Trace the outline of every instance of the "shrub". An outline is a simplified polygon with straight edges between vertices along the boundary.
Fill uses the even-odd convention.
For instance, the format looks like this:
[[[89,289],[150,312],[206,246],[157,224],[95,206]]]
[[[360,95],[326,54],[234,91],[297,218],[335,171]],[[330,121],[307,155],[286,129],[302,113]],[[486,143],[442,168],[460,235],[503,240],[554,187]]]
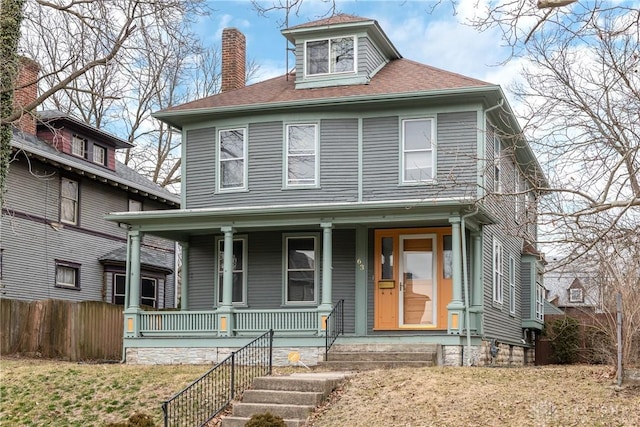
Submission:
[[[251,418],[245,425],[245,427],[286,427],[286,424],[282,418],[269,412],[262,414],[254,414]]]
[[[570,364],[576,361],[579,348],[579,323],[575,318],[567,317],[556,319],[551,325],[549,335],[551,338],[551,348],[555,361],[560,364]]]

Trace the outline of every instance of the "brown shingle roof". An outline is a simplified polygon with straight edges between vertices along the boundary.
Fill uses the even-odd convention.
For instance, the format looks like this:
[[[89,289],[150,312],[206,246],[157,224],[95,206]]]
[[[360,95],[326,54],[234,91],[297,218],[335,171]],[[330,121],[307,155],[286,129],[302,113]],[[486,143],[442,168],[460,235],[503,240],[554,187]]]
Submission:
[[[309,28],[313,27],[331,25],[348,23],[359,22],[364,22],[371,21],[371,19],[361,17],[353,15],[345,14],[338,14],[327,18],[315,21],[305,23],[287,28],[290,29]]]
[[[210,109],[249,105],[292,102],[297,101],[309,101],[325,99],[336,99],[353,97],[398,94],[484,86],[494,86],[489,83],[405,59],[398,59],[390,62],[373,77],[369,84],[364,84],[303,89],[295,89],[295,75],[290,75],[288,81],[284,75],[238,89],[218,94],[169,108],[160,113],[198,109]]]

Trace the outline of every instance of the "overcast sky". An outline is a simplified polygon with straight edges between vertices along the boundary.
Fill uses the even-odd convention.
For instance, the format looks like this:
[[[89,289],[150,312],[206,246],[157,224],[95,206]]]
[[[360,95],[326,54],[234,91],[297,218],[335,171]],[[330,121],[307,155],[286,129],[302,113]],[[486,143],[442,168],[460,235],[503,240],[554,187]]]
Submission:
[[[377,20],[387,35],[403,57],[433,66],[504,86],[504,90],[517,73],[518,64],[514,63],[503,66],[497,65],[507,57],[508,52],[500,47],[500,35],[494,32],[479,33],[474,29],[462,24],[466,17],[473,12],[473,0],[460,0],[455,12],[448,1],[443,1],[433,10],[437,3],[429,0],[415,1],[367,0],[350,1],[338,0],[340,12]],[[245,34],[247,41],[247,57],[260,65],[257,81],[285,73],[285,39],[280,33],[284,19],[284,11],[271,12],[266,17],[257,15],[249,0],[229,1],[210,0],[210,5],[214,10],[211,15],[202,19],[196,28],[207,44],[219,44],[222,30],[226,27],[236,27]],[[290,26],[321,18],[327,12],[327,4],[317,0],[306,0],[298,16],[291,16],[288,21]],[[262,1],[267,6],[273,1]]]

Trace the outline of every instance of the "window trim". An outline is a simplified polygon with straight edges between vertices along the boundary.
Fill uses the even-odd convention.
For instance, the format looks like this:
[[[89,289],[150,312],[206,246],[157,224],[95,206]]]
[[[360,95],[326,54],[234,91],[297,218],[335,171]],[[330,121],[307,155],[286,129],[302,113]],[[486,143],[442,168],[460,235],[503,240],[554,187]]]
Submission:
[[[425,117],[418,117],[404,118],[400,119],[400,170],[399,172],[401,185],[421,185],[435,182],[437,178],[436,137],[437,134],[436,129],[436,118],[431,116],[427,116]],[[407,152],[431,152],[431,165],[432,171],[430,179],[420,180],[406,180],[405,159],[405,155],[407,151],[405,151],[405,123],[413,121],[429,121],[431,124],[431,145],[429,149],[411,150]]]
[[[509,278],[508,276],[509,284],[509,308],[510,314],[515,315],[516,313],[516,264],[514,256],[509,256]]]
[[[143,304],[143,299],[150,299],[143,296],[143,280],[149,280],[154,282],[154,291],[153,304],[150,306],[155,309],[159,308],[158,307],[158,278],[150,276],[145,276],[141,275],[140,280],[140,305],[145,305],[149,307],[149,304]]]
[[[544,299],[545,301],[544,294],[545,294],[544,290],[544,286],[540,283],[536,281],[536,293],[535,308],[535,312],[536,320],[544,322]]]
[[[54,287],[62,289],[81,290],[81,285],[80,281],[81,277],[80,270],[81,268],[81,264],[73,262],[63,260],[55,259],[54,283]],[[74,273],[75,285],[72,285],[58,282],[58,268],[73,270]]]
[[[100,145],[94,143],[92,146],[92,159],[93,163],[103,166],[107,166],[107,149],[104,147]],[[102,161],[97,161],[96,158],[96,153],[100,153],[98,152],[102,153]]]
[[[78,225],[80,217],[79,207],[80,201],[80,181],[63,176],[60,179],[60,184],[59,203],[58,201],[59,209],[59,222],[72,225]],[[63,209],[62,205],[64,200],[69,200],[73,202],[74,212],[74,217],[72,221],[63,218]],[[76,188],[75,199],[63,196],[63,183],[65,180],[76,184]]]
[[[583,289],[579,288],[570,288],[569,291],[569,302],[572,303],[583,303],[584,301],[584,294]],[[573,294],[574,290],[579,292],[579,297],[574,299]]]
[[[496,128],[493,128],[493,151],[494,155],[493,164],[493,192],[496,194],[502,194],[503,190],[502,180],[502,160],[503,156],[502,151],[502,142],[499,136]]]
[[[76,134],[72,134],[71,145],[71,154],[76,157],[80,158],[87,159],[88,153],[88,140]],[[76,152],[76,142],[78,141],[82,142],[82,153],[80,154]]]
[[[319,167],[320,162],[319,159],[319,127],[317,123],[289,123],[285,125],[285,150],[284,155],[285,159],[284,162],[285,166],[284,171],[284,188],[319,188],[319,176],[320,172]],[[298,184],[290,182],[289,173],[289,160],[290,156],[289,149],[289,129],[293,126],[314,126],[314,178],[313,183],[304,183]]]
[[[492,280],[493,294],[493,302],[499,304],[503,304],[504,300],[504,248],[502,242],[494,236],[493,238],[492,267],[493,276]]]
[[[320,233],[283,233],[283,289],[282,293],[284,306],[310,306],[317,305],[319,300],[319,275],[320,265],[319,261],[320,249],[319,245],[320,239]],[[288,290],[289,274],[288,263],[289,253],[288,246],[289,239],[306,239],[313,239],[314,243],[314,297],[313,301],[289,301]]]
[[[122,271],[108,271],[109,274],[111,274],[111,303],[114,304],[120,305],[120,304],[116,302],[116,296],[122,296],[123,300],[123,304],[122,305],[127,306],[126,295],[126,272]],[[142,295],[142,280],[153,280],[155,283],[155,294],[154,299],[155,305],[152,306],[157,309],[159,308],[158,292],[159,292],[158,284],[162,277],[147,275],[149,274],[145,274],[140,276],[140,297],[139,304],[142,305],[143,296]],[[124,284],[125,288],[125,293],[123,294],[116,293],[116,277],[122,277],[125,282]]]
[[[248,187],[248,127],[238,126],[240,127],[234,127],[222,128],[217,130],[216,155],[216,192],[221,193],[246,191]],[[230,159],[221,159],[221,134],[224,132],[232,132],[234,131],[242,131],[243,139],[243,152],[242,157]],[[231,160],[242,160],[243,164],[243,170],[242,174],[243,178],[243,182],[241,186],[233,187],[223,187],[222,182],[223,176],[222,167],[222,163]]]
[[[242,260],[243,258],[242,267],[243,278],[242,285],[242,301],[238,302],[232,302],[232,306],[239,306],[244,307],[248,306],[247,295],[248,261],[248,235],[234,235],[233,238],[234,243],[237,241],[242,241]],[[214,257],[215,263],[214,265],[219,266],[214,277],[215,295],[215,299],[216,305],[220,306],[222,303],[222,295],[220,291],[222,284],[220,281],[220,276],[223,272],[219,269],[222,265],[223,261],[220,256],[220,242],[224,242],[224,236],[217,236],[215,239],[215,252]],[[233,272],[239,271],[234,268]]]
[[[337,36],[305,40],[303,48],[303,61],[304,77],[307,78],[323,77],[336,75],[357,74],[358,64],[358,37],[354,34],[349,35]],[[353,41],[353,69],[350,71],[331,72],[331,51],[332,39],[351,38]],[[327,68],[329,71],[325,73],[310,73],[308,69],[308,42],[317,42],[319,41],[328,41],[328,66]]]

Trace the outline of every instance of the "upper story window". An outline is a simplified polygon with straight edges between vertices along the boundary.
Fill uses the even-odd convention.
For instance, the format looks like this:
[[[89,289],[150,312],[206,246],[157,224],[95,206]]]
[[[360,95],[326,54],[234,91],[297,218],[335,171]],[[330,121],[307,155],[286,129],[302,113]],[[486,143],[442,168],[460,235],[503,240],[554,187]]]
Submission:
[[[317,126],[314,124],[297,124],[286,126],[286,186],[290,187],[299,186],[313,186],[317,185],[318,168],[317,143]]]
[[[510,256],[509,259],[509,278],[508,276],[509,282],[509,310],[512,315],[515,315],[516,311],[516,268],[515,259]]]
[[[579,288],[571,288],[573,289],[569,289],[569,299],[571,303],[579,303],[583,302],[583,290]]]
[[[355,36],[333,38],[320,40],[308,41],[305,44],[306,75],[314,75],[355,72]]]
[[[79,157],[86,158],[87,156],[87,140],[80,137],[76,135],[73,135],[72,140],[71,148],[72,154]]]
[[[435,138],[435,126],[434,119],[430,118],[425,118],[421,119],[407,119],[402,121],[402,155],[401,159],[402,167],[402,183],[417,183],[434,180],[435,175],[435,158],[433,149]]]
[[[232,257],[232,304],[246,304],[245,294],[246,296],[247,274],[247,237],[233,238]],[[223,297],[224,249],[224,239],[220,238],[217,243],[217,252],[216,254],[218,262],[218,303],[222,303]]]
[[[317,270],[316,266],[317,252],[317,238],[314,236],[290,236],[285,238],[285,252],[286,256],[285,265],[285,296],[287,304],[315,303],[317,299]]]
[[[72,224],[78,224],[78,213],[79,191],[78,182],[67,178],[61,178],[60,205],[60,222]]]
[[[504,299],[504,291],[503,282],[504,278],[503,267],[503,247],[502,242],[495,238],[494,237],[493,244],[493,298],[494,302],[502,304]]]
[[[93,144],[93,162],[102,165],[106,165],[106,150],[104,147],[97,145]]]
[[[501,172],[502,150],[502,144],[496,130],[494,128],[493,132],[494,160],[494,176],[493,174],[494,182],[494,193],[502,193],[502,181]]]
[[[242,190],[246,189],[247,164],[246,159],[247,148],[246,139],[246,131],[243,127],[236,129],[224,129],[219,131],[218,158],[218,191],[235,190]]]

